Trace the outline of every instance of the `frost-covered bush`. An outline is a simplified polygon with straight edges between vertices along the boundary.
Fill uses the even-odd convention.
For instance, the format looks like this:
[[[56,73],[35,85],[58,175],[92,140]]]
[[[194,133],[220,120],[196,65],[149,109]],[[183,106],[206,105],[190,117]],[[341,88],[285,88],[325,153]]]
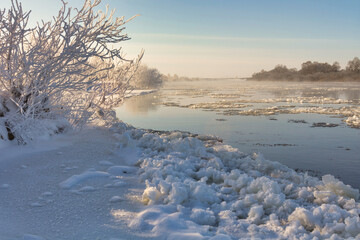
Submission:
[[[112,115],[110,110],[122,101],[131,79],[138,66],[143,53],[139,55],[138,59],[130,61],[123,58],[119,49],[111,49],[108,44],[115,44],[130,39],[127,35],[123,33],[125,21],[123,17],[115,17],[114,12],[107,9],[105,13],[94,11],[102,0],[85,1],[83,8],[73,10],[64,2],[62,7],[52,21],[39,23],[33,28],[28,27],[29,12],[24,12],[21,5],[17,1],[13,1],[10,9],[0,10],[0,141],[16,139],[19,143],[25,143],[39,135],[61,132],[68,126],[82,126],[98,117],[105,118]]]
[[[158,70],[154,68],[150,68],[145,65],[141,65],[135,74],[133,84],[135,88],[144,89],[158,88],[162,85],[164,80],[165,80],[165,76],[158,71]]]

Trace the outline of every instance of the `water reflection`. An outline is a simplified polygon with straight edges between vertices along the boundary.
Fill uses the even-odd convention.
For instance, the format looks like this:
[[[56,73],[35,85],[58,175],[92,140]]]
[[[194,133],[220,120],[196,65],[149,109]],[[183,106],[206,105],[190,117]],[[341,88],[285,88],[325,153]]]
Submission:
[[[151,111],[155,111],[159,108],[160,100],[160,96],[161,96],[157,91],[156,93],[146,94],[148,95],[143,95],[127,99],[124,105],[125,111],[130,114],[135,115],[146,115]]]
[[[359,102],[360,98],[360,90],[359,88],[357,89],[348,89],[343,93],[346,99],[351,100],[358,100]]]
[[[316,97],[333,98],[338,99],[341,93],[337,90],[338,91],[331,90],[333,91],[330,91],[326,89],[319,89],[307,88],[303,90],[302,91],[301,96],[304,97]],[[345,99],[348,100],[350,99]]]
[[[282,88],[277,88],[269,91],[272,93],[275,98],[282,98],[284,97],[297,95],[298,90],[294,89]]]

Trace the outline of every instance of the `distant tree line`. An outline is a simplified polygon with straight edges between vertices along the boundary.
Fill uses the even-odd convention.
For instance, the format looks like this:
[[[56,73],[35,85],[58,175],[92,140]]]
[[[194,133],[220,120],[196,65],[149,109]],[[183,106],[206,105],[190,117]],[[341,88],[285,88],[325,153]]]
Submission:
[[[251,76],[253,77],[249,80],[263,80],[298,81],[360,81],[360,60],[357,56],[354,59],[349,61],[345,69],[341,69],[339,62],[334,62],[332,65],[328,63],[313,62],[309,61],[302,63],[300,71],[295,68],[288,68],[284,65],[276,65],[274,69],[267,71],[262,70],[261,72],[255,73]]]
[[[196,81],[202,79],[200,78],[194,77],[178,76],[177,74],[171,75],[172,74],[167,74],[166,79],[166,81]]]
[[[143,65],[140,65],[133,77],[132,82],[131,84],[133,88],[138,89],[155,89],[159,88],[167,81],[193,81],[200,80],[200,78],[192,78],[183,76],[179,76],[176,74],[173,75],[169,74],[165,75],[159,72],[159,70],[155,68],[151,68],[146,65],[141,64]]]

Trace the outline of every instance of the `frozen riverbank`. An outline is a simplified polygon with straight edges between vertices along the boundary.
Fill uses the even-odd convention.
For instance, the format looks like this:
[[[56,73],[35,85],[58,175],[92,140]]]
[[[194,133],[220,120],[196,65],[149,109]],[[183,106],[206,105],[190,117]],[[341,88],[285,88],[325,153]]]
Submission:
[[[359,176],[360,166],[360,150],[359,146],[360,132],[357,128],[359,121],[359,83],[327,83],[251,82],[239,80],[226,80],[222,79],[213,81],[175,82],[168,83],[161,89],[155,93],[128,99],[121,108],[117,109],[117,114],[119,118],[137,127],[161,130],[178,130],[204,134],[211,134],[221,137],[225,143],[239,149],[246,154],[261,153],[268,159],[278,161],[290,168],[302,171],[310,171],[312,175],[320,176],[328,174],[332,174],[347,184],[360,188],[360,180]]]
[[[109,129],[92,129],[80,134],[63,136],[49,141],[46,147],[28,147],[20,148],[15,146],[0,150],[7,153],[6,158],[1,155],[0,166],[2,170],[0,175],[1,195],[0,235],[5,239],[197,239],[227,239],[250,238],[299,239],[356,238],[360,237],[359,202],[358,204],[359,191],[347,186],[328,175],[319,180],[302,173],[298,173],[278,163],[265,160],[262,156],[248,156],[229,146],[222,144],[217,138],[178,132],[151,132],[130,127],[120,123]]]

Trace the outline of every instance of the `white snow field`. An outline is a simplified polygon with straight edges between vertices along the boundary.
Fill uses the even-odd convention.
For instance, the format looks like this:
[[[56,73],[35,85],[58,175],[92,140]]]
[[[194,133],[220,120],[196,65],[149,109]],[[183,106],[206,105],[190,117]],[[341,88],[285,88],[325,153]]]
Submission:
[[[95,239],[108,240],[131,239],[195,239],[219,240],[240,239],[360,239],[360,215],[359,191],[339,181],[330,175],[323,176],[321,180],[302,173],[298,173],[279,163],[266,160],[260,155],[248,156],[233,148],[222,143],[215,137],[179,132],[159,132],[137,129],[122,123],[116,123],[112,127],[87,129],[80,133],[71,133],[21,147],[17,146],[0,146],[0,240],[40,240]]]

